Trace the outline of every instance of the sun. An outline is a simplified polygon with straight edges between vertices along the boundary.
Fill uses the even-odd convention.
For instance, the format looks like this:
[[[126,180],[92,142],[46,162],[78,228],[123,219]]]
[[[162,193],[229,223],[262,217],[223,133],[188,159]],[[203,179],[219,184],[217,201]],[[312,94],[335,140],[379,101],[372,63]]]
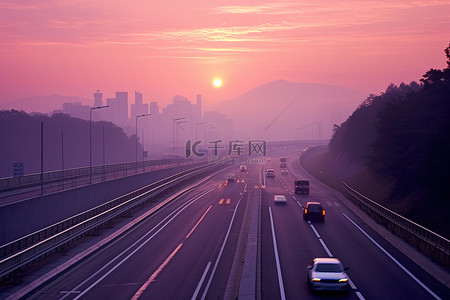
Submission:
[[[217,78],[213,80],[213,83],[214,87],[218,88],[222,86],[222,80],[218,78]]]

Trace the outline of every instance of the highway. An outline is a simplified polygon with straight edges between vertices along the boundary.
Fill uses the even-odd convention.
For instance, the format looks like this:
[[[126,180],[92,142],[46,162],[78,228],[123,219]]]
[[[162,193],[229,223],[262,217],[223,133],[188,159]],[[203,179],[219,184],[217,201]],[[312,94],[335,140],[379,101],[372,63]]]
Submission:
[[[184,194],[156,214],[146,220],[118,240],[110,244],[92,257],[78,265],[43,289],[33,294],[31,298],[38,299],[99,299],[103,298],[116,299],[184,299],[194,297],[221,298],[225,293],[228,279],[247,200],[246,181],[247,174],[239,174],[239,181],[225,185],[226,173],[221,173],[203,185]]]
[[[261,221],[262,276],[261,291],[262,299],[318,299],[330,293],[311,293],[307,284],[306,268],[315,257],[337,257],[349,268],[347,272],[351,281],[351,291],[347,294],[332,294],[333,298],[358,299],[432,299],[444,295],[449,296],[448,290],[437,282],[411,261],[402,255],[380,237],[337,199],[334,193],[325,186],[311,178],[300,169],[294,157],[290,157],[290,172],[273,178],[266,178],[266,188],[262,198]],[[326,211],[325,223],[304,221],[302,215],[303,209],[307,201],[319,201]],[[296,178],[309,178],[311,185],[310,195],[295,195],[293,183]],[[272,200],[274,194],[284,194],[288,200],[287,205],[275,205]],[[279,170],[277,160],[271,160],[267,166]],[[434,291],[440,291],[437,296]]]
[[[28,299],[234,299],[238,296],[239,282],[234,277],[241,272],[244,254],[239,247],[239,239],[247,229],[249,215],[246,211],[247,205],[259,200],[258,253],[255,274],[258,279],[255,288],[255,298],[269,299],[445,299],[450,297],[449,290],[417,265],[398,251],[374,231],[336,197],[336,192],[311,178],[298,164],[298,152],[284,155],[288,158],[288,174],[281,174],[279,166],[279,156],[273,157],[264,164],[247,164],[247,171],[241,172],[238,164],[214,174],[203,183],[179,195],[169,204],[64,273],[27,296]],[[332,257],[338,257],[348,268],[351,289],[346,293],[326,293],[312,292],[307,284],[307,268],[315,257]],[[320,201],[326,210],[325,223],[304,221],[302,217],[303,208],[307,201]],[[310,195],[295,195],[293,188],[294,179],[309,178],[311,185]],[[286,195],[287,205],[274,205],[273,195]],[[275,168],[276,178],[265,178],[264,168]],[[226,178],[230,173],[235,175],[236,181],[227,183]]]

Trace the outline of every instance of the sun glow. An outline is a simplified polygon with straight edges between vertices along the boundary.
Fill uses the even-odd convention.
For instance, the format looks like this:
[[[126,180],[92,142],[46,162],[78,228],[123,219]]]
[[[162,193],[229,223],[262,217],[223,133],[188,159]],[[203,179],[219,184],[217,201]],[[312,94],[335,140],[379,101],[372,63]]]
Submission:
[[[213,82],[214,87],[218,88],[222,86],[222,80],[217,78],[218,79],[214,79]]]

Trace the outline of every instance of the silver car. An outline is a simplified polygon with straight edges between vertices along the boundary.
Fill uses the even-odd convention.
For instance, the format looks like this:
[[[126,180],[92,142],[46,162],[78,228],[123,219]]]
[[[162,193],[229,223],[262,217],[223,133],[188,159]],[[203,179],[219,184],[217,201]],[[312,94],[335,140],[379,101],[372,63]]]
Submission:
[[[274,203],[277,204],[287,204],[287,200],[285,196],[283,195],[274,195]]]
[[[349,283],[348,284],[349,278],[345,271],[349,268],[344,268],[340,261],[336,258],[315,258],[310,266],[307,267],[308,275],[308,282],[312,290],[341,291],[348,291]]]

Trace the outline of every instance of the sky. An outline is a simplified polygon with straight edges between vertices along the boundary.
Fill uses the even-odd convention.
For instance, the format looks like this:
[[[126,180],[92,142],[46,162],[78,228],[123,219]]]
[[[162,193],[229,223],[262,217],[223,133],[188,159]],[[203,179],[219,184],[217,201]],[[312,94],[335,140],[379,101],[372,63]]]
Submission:
[[[201,94],[209,105],[238,96],[256,86],[280,79],[296,82],[310,82],[337,85],[369,94],[383,92],[390,83],[398,84],[420,79],[429,68],[444,68],[446,60],[444,52],[450,41],[450,1],[406,1],[402,0],[384,1],[269,1],[169,0],[161,1],[139,0],[128,1],[116,0],[0,0],[0,105],[23,97],[56,94],[94,99],[92,95],[96,90],[102,91],[105,97],[114,97],[116,91],[128,91],[132,96],[135,90],[144,93],[144,102],[156,101],[162,104],[168,104],[174,95],[182,95],[194,101],[196,94]],[[213,81],[217,77],[224,82],[220,88],[214,87]]]

